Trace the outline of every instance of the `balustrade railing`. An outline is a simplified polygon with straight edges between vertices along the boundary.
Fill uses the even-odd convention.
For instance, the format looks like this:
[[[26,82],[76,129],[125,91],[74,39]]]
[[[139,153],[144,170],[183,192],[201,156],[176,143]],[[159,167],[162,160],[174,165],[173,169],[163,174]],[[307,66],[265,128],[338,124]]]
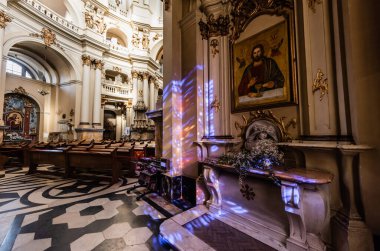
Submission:
[[[81,29],[77,26],[68,21],[63,17],[58,14],[52,10],[43,5],[38,1],[34,0],[22,0],[22,2],[23,2],[33,10],[37,12],[45,17],[45,19],[50,20],[54,23],[56,23],[78,34],[79,34]]]
[[[130,93],[128,87],[126,86],[115,85],[113,81],[111,80],[103,80],[102,87],[102,94],[117,97],[121,97],[126,98]]]

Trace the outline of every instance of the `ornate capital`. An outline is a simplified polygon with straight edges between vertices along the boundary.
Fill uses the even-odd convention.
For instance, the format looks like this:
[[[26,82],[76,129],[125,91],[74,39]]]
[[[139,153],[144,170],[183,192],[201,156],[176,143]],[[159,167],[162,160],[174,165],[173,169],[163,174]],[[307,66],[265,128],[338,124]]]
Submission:
[[[82,55],[82,61],[83,65],[90,66],[91,66],[91,57],[88,55]]]
[[[94,64],[95,69],[97,69],[102,70],[104,65],[104,62],[103,61],[98,59],[94,59],[92,62],[93,66]]]
[[[142,75],[144,80],[149,78],[151,76],[149,72],[143,72]]]
[[[231,0],[231,11],[232,21],[231,19],[233,25],[232,30],[232,40],[238,39],[240,35],[245,29],[250,22],[255,18],[263,14],[280,15],[286,14],[289,9],[293,9],[294,4],[294,0],[240,0]]]
[[[321,4],[322,2],[322,0],[308,0],[308,5],[311,10],[315,13],[316,13],[316,4]]]
[[[133,79],[134,79],[138,78],[139,74],[136,70],[132,70],[131,73]]]
[[[157,82],[157,78],[153,76],[151,76],[149,80],[151,82],[149,83],[153,83],[152,84]]]
[[[223,16],[221,15],[217,18],[216,19],[212,13],[208,17],[207,23],[206,23],[201,20],[199,23],[202,39],[208,39],[209,37],[216,36],[225,36],[229,34],[230,20],[229,15]]]
[[[2,10],[0,10],[0,28],[3,29],[6,27],[7,23],[11,22],[13,20]]]

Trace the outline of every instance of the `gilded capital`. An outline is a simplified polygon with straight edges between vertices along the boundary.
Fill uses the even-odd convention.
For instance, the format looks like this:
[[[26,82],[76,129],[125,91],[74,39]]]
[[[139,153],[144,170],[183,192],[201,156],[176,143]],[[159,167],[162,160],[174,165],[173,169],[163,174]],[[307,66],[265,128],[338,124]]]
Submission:
[[[93,64],[95,69],[97,69],[102,70],[104,65],[104,62],[101,60],[95,59],[92,61],[92,65]]]
[[[82,61],[83,65],[90,66],[91,66],[91,57],[88,55],[82,55]]]
[[[133,70],[132,72],[131,70],[131,74],[133,79],[138,78],[138,74],[139,75],[137,71]]]
[[[144,80],[149,78],[150,77],[150,73],[148,72],[143,72],[142,75]]]
[[[6,27],[7,23],[11,22],[13,20],[2,10],[0,10],[0,28],[3,29]]]

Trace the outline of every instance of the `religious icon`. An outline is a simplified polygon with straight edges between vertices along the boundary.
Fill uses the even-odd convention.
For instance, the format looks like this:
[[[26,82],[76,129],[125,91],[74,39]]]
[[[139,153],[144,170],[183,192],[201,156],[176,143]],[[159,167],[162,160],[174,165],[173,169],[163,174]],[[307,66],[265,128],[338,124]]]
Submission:
[[[289,24],[289,20],[285,19],[243,40],[238,40],[232,45],[233,49],[233,97],[232,108],[233,112],[238,112],[266,106],[267,107],[280,105],[293,102],[295,98],[294,94],[295,82],[293,82],[293,70],[290,58],[292,54],[292,39],[289,38],[289,30],[293,27]]]
[[[6,121],[5,121],[7,126],[9,126],[11,130],[19,131],[22,130],[23,120],[23,119],[20,113],[16,112],[12,112],[6,115]]]

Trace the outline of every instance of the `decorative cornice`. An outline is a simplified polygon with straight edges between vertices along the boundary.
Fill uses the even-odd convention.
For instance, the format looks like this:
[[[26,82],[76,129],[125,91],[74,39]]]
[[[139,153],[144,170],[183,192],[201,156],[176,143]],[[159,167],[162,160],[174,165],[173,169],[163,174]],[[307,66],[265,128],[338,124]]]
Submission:
[[[82,55],[82,61],[83,65],[90,66],[91,66],[91,61],[92,63],[91,57],[88,55]]]
[[[202,37],[202,39],[206,39],[206,40],[214,36],[225,36],[229,34],[230,20],[229,16],[227,15],[225,16],[221,15],[217,18],[215,18],[213,14],[210,14],[207,19],[207,23],[206,23],[201,20],[199,22],[200,29]]]
[[[0,29],[4,29],[7,25],[7,23],[11,22],[13,20],[2,10],[0,10]]]
[[[239,0],[231,0],[231,4],[232,28],[232,39],[233,41],[239,38],[240,34],[244,31],[248,24],[255,18],[263,14],[280,15],[286,15],[289,9],[293,9],[294,4],[294,0]]]

